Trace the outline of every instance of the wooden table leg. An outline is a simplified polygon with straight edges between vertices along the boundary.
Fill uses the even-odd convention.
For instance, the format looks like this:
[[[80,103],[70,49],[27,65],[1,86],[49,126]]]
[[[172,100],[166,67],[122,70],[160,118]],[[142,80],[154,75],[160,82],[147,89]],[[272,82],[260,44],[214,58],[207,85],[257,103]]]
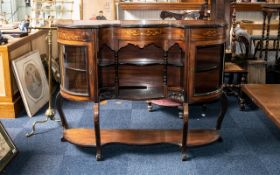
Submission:
[[[94,107],[93,105],[94,111],[94,124],[96,143],[96,160],[101,160],[102,158],[101,142],[100,131],[99,115],[99,103],[94,103]]]

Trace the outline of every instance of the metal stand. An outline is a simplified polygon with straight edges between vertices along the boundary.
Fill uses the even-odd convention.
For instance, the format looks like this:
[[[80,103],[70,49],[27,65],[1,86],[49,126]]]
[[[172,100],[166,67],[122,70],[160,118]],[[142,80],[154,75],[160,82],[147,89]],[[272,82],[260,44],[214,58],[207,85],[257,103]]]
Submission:
[[[52,65],[52,30],[56,30],[56,28],[55,27],[51,27],[51,23],[49,23],[49,27],[36,27],[31,29],[37,29],[48,30],[48,36],[47,34],[48,44],[48,71],[49,95],[49,99],[48,108],[45,113],[46,119],[44,120],[39,121],[35,121],[32,126],[32,130],[30,133],[26,133],[26,137],[29,137],[35,135],[35,127],[37,124],[41,124],[45,123],[50,119],[54,121],[59,121],[60,123],[60,120],[55,120],[55,109],[53,108],[52,101],[52,71],[51,73]]]

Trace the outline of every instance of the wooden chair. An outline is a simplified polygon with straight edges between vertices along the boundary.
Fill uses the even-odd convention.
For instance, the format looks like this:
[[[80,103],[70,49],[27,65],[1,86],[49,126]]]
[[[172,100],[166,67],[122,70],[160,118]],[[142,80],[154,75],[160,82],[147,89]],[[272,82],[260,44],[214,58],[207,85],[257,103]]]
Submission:
[[[210,16],[207,11],[208,9],[208,1],[205,1],[204,5],[203,3],[199,11],[197,12],[190,12],[180,13],[176,13],[169,11],[161,11],[160,16],[161,19],[164,20],[167,18],[173,18],[177,20],[183,20],[188,17],[188,18],[195,19],[206,19]]]
[[[280,19],[280,4],[262,4],[263,19],[262,30],[262,35],[254,35],[250,37],[250,43],[254,43],[255,49],[251,58],[254,58],[254,61],[248,61],[247,66],[248,78],[247,76],[248,83],[256,83],[277,82],[277,76],[274,72],[280,72],[279,44],[280,32],[280,21],[278,24],[278,28],[275,22],[272,26],[270,22],[273,14],[278,14]],[[268,51],[275,51],[275,61],[274,65],[267,66],[268,55]],[[235,34],[235,30],[233,30],[232,44],[233,48],[232,49],[234,57],[235,55],[235,50],[237,46],[236,44],[238,39]],[[233,28],[237,27],[236,26],[236,20],[235,9],[233,4],[233,15],[232,13]],[[271,35],[270,29],[273,26],[274,29],[278,29],[278,35]],[[273,47],[270,46],[270,42],[273,42]],[[266,75],[267,73],[272,74],[267,76]],[[280,73],[278,73],[278,76],[280,76]],[[268,80],[265,78],[268,77]]]
[[[237,34],[237,30],[236,13],[235,5],[233,3],[232,10],[232,30],[231,53],[231,57],[230,61],[226,62],[224,72],[226,76],[227,80],[224,84],[225,91],[227,91],[227,94],[232,94],[238,97],[238,100],[240,105],[240,109],[243,110],[244,106],[240,103],[241,99],[241,85],[247,82],[254,83],[265,83],[265,74],[266,76],[265,69],[266,61],[258,59],[254,56],[251,56],[251,45],[250,47],[251,42],[248,37],[249,36],[242,33]],[[239,56],[236,51],[239,49],[240,51]],[[234,77],[236,78],[236,82],[234,84]]]
[[[232,42],[234,46],[236,48],[237,44],[233,42],[238,42],[238,46],[240,47],[241,54],[238,58],[235,52],[231,53],[230,60],[225,62],[224,71],[224,91],[225,91],[227,95],[233,95],[237,97],[238,98],[238,102],[240,102],[241,98],[241,84],[243,84],[247,82],[247,77],[246,62],[248,58],[249,60],[249,42],[245,36],[241,35],[237,37],[236,38],[235,31],[233,31],[233,38]],[[240,104],[240,110],[243,110],[243,108]],[[235,51],[237,49],[235,48],[234,49],[231,50]],[[234,24],[235,20],[233,23]]]

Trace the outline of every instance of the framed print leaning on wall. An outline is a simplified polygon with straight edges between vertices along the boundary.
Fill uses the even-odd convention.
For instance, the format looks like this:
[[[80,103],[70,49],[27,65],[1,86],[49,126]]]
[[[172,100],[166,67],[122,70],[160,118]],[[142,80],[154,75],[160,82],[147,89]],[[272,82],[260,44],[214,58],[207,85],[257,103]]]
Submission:
[[[12,61],[14,73],[16,78],[17,82],[24,104],[27,113],[29,117],[31,117],[41,108],[48,102],[49,98],[49,88],[46,76],[42,62],[38,51],[33,51],[23,55],[23,56]]]
[[[17,149],[10,138],[0,120],[0,173],[4,168],[14,157],[17,153],[18,152]]]

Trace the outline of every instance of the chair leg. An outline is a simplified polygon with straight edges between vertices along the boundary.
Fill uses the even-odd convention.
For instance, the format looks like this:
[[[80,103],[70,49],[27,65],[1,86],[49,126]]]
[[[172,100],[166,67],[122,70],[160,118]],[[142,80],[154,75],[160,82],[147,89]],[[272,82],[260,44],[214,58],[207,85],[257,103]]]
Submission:
[[[239,105],[240,111],[244,111],[245,109],[245,101],[244,96],[242,91],[240,92]]]
[[[239,105],[240,111],[244,111],[245,109],[245,104],[244,100],[242,96],[243,96],[243,93],[241,89],[242,84],[248,83],[247,82],[247,73],[242,73],[241,78],[241,84],[238,90],[239,91],[238,94]]]

